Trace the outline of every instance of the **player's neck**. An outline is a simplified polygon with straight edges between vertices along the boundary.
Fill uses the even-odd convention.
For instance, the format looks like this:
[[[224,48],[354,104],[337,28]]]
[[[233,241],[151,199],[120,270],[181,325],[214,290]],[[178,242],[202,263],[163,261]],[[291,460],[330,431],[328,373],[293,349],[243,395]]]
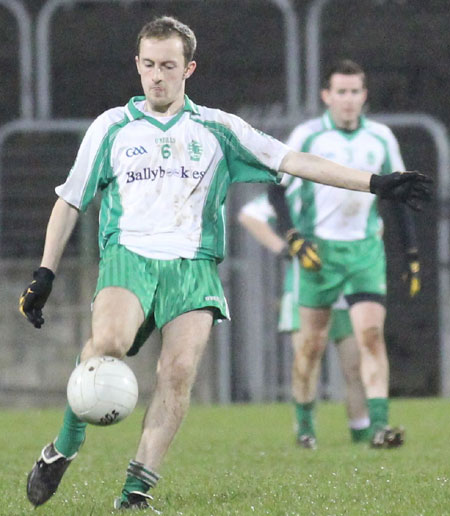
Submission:
[[[174,115],[182,109],[184,105],[184,94],[182,97],[169,104],[161,106],[156,106],[151,104],[148,99],[146,101],[144,105],[144,111],[156,117],[169,117]]]
[[[334,123],[338,129],[345,131],[353,131],[357,130],[360,126],[360,117],[356,118],[358,119],[352,120],[341,120],[333,119]]]

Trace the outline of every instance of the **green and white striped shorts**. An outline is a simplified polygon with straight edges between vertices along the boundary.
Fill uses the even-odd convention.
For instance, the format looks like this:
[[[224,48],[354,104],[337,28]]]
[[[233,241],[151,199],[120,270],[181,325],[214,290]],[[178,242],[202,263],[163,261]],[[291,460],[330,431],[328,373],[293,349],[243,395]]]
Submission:
[[[131,349],[127,354],[135,355],[155,327],[161,328],[167,323],[183,313],[202,308],[213,308],[214,319],[217,321],[230,318],[227,304],[223,289],[218,273],[216,262],[202,259],[194,260],[181,258],[170,260],[150,259],[132,252],[120,244],[112,244],[104,250],[99,266],[99,274],[96,291],[94,297],[104,288],[114,286],[124,288],[134,293],[139,300],[145,316],[145,320],[138,333]]]
[[[301,321],[299,312],[300,306],[299,298],[300,288],[300,267],[298,259],[294,258],[290,263],[286,270],[279,314],[278,329],[281,332],[293,332],[301,329]],[[353,334],[353,330],[348,311],[348,305],[340,299],[332,308],[330,329],[328,338],[338,344],[343,339]]]

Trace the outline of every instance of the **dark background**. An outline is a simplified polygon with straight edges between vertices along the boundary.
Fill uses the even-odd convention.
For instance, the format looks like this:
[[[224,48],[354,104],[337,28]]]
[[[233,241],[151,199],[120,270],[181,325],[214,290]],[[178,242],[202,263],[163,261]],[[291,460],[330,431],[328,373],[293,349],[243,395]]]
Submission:
[[[187,91],[194,102],[235,112],[245,105],[282,104],[285,86],[282,20],[278,10],[267,1],[198,1],[155,3],[150,2],[136,3],[125,9],[113,4],[84,4],[58,10],[52,26],[52,110],[54,118],[92,118],[111,106],[125,104],[129,97],[140,93],[140,85],[134,63],[135,37],[142,24],[154,15],[167,14],[176,16],[193,27],[198,39],[197,72],[188,82]],[[334,0],[325,11],[323,21],[321,66],[324,71],[336,58],[351,58],[360,63],[368,73],[369,98],[367,106],[369,113],[425,112],[450,125],[450,97],[447,86],[450,79],[450,12],[448,0]],[[439,358],[437,288],[436,227],[438,208],[435,200],[417,218],[423,276],[423,291],[417,299],[409,300],[401,278],[403,261],[395,223],[386,217],[386,240],[389,263],[388,280],[389,289],[386,333],[391,359],[392,395],[430,395],[439,392]],[[36,257],[41,254],[45,223],[54,200],[53,187],[63,181],[79,142],[75,137],[51,135],[51,147],[48,136],[22,135],[11,138],[6,146],[4,160],[15,165],[5,168],[2,181],[4,216],[0,253],[3,258]],[[17,50],[18,39],[14,18],[0,6],[0,125],[19,117]],[[436,177],[436,158],[432,140],[424,130],[396,129],[408,169],[417,169]],[[305,33],[305,18],[310,1],[292,1],[298,13],[301,35]],[[23,1],[35,20],[44,0]],[[238,229],[235,215],[240,206],[230,200],[231,229]],[[78,239],[75,234],[68,253],[76,253]]]

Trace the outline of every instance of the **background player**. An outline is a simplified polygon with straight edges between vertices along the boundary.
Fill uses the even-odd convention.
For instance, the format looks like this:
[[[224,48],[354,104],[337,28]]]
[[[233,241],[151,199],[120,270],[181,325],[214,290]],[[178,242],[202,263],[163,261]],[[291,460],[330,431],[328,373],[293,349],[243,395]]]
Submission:
[[[295,357],[292,366],[292,393],[295,405],[297,436],[297,442],[301,447],[314,449],[316,445],[316,435],[315,422],[310,416],[316,399],[318,382],[320,377],[320,359],[311,365],[301,357],[301,327],[298,298],[299,290],[299,260],[296,248],[287,244],[275,231],[276,215],[268,200],[267,195],[263,194],[243,206],[239,214],[239,222],[263,245],[280,257],[291,258],[286,270],[280,307],[278,331],[290,333]],[[368,441],[370,423],[367,410],[365,392],[361,378],[359,349],[353,334],[346,302],[342,297],[333,307],[329,338],[335,343],[345,384],[347,416],[352,442]]]
[[[270,199],[276,207],[285,229],[295,226],[294,237],[303,248],[316,251],[321,261],[321,270],[301,268],[300,279],[300,298],[302,326],[300,352],[306,368],[314,367],[325,347],[330,318],[330,307],[343,293],[350,306],[350,314],[355,335],[361,351],[361,369],[367,397],[371,424],[371,442],[373,447],[388,447],[401,445],[404,441],[402,428],[393,429],[388,426],[388,396],[389,370],[384,335],[386,280],[385,254],[381,233],[381,223],[374,198],[364,193],[346,191],[293,178],[287,181],[286,194],[295,199],[288,208],[281,189],[269,188]],[[389,128],[366,118],[361,112],[367,97],[366,78],[361,66],[349,60],[340,61],[328,74],[321,98],[329,109],[321,117],[300,124],[292,133],[287,142],[291,148],[329,158],[340,163],[364,169],[376,174],[384,175],[404,166],[397,141]],[[395,205],[404,246],[410,295],[415,296],[420,290],[420,270],[414,221],[407,207]],[[305,407],[305,418],[312,416]]]
[[[228,309],[216,267],[224,255],[224,208],[228,187],[235,182],[276,182],[280,171],[319,181],[401,200],[419,208],[421,200],[430,197],[427,177],[417,173],[398,173],[382,178],[307,154],[294,152],[280,142],[252,128],[239,118],[221,111],[196,105],[184,94],[186,81],[196,70],[194,55],[197,40],[191,29],[174,18],[161,17],[145,25],[138,36],[136,62],[144,96],[134,97],[124,106],[107,110],[93,122],[82,141],[76,160],[65,183],[55,189],[58,197],[49,220],[41,265],[20,300],[20,310],[38,329],[43,323],[42,310],[48,297],[65,246],[81,211],[85,210],[98,191],[102,194],[99,224],[100,265],[92,315],[92,335],[81,351],[81,361],[100,355],[123,357],[137,352],[155,326],[161,330],[162,340],[154,397],[145,416],[136,456],[130,461],[121,497],[117,501],[117,508],[145,508],[148,504],[148,490],[158,482],[160,466],[189,406],[191,390],[198,364],[214,322],[228,317]],[[29,500],[37,507],[54,495],[64,473],[84,441],[86,426],[67,407],[62,427],[54,442],[46,446],[28,477],[27,491]]]

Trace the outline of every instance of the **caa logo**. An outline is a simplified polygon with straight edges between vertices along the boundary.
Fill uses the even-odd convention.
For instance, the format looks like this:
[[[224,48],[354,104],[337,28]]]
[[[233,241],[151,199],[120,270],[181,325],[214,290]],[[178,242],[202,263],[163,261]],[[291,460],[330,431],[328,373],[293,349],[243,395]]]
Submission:
[[[139,155],[142,155],[147,153],[147,150],[142,146],[138,146],[140,147],[136,147],[128,148],[126,151],[126,155],[127,157],[131,157]]]

